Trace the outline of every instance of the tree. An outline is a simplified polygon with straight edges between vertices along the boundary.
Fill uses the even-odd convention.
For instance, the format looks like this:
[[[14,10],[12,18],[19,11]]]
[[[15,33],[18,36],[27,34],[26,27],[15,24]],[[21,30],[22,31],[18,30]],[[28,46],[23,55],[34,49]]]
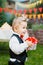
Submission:
[[[4,12],[3,10],[1,14],[0,12],[0,26],[4,23],[6,22],[6,17]],[[5,6],[5,4],[7,0],[0,0],[0,7],[4,8]]]
[[[6,4],[7,0],[0,0],[0,7],[4,8],[5,6],[6,8]]]
[[[6,21],[6,17],[4,11],[1,13],[0,14],[0,28],[2,24],[3,26],[3,23],[7,22]]]
[[[11,25],[12,23],[13,18],[15,18],[15,15],[11,14],[13,13],[7,12],[5,13],[3,10],[0,14],[0,27],[4,24],[2,23],[9,22],[7,23]],[[0,6],[1,8],[5,8],[5,7],[7,0],[0,0]]]

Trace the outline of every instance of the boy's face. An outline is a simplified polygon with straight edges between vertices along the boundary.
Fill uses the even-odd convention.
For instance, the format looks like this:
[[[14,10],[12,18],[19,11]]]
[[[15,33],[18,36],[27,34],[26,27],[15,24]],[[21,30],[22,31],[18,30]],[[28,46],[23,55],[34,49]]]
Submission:
[[[16,32],[21,35],[21,34],[24,35],[26,33],[27,29],[26,30],[27,24],[27,22],[24,22],[24,21],[20,23],[17,27],[15,32]]]

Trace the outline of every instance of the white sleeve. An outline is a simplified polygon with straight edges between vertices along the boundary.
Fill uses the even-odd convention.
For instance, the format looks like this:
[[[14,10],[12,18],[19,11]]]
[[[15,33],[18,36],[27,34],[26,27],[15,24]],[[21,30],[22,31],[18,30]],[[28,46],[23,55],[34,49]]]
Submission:
[[[20,44],[17,38],[16,37],[12,37],[9,43],[9,46],[12,51],[16,54],[21,54],[28,46],[26,42]]]

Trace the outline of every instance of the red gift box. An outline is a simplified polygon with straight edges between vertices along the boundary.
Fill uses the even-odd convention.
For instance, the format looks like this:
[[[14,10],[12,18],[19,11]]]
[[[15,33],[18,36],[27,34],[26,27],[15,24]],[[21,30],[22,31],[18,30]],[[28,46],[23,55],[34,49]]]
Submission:
[[[33,44],[37,44],[38,42],[38,40],[34,37],[28,37],[25,41],[27,40],[32,42]],[[22,35],[20,35],[20,37],[22,40],[24,36]]]
[[[37,44],[38,42],[38,40],[34,37],[29,37],[25,40],[31,41],[33,44]]]

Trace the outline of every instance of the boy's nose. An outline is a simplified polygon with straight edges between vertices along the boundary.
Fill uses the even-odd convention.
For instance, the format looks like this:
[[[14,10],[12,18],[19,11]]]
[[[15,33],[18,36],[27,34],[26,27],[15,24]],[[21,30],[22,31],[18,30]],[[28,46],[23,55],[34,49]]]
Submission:
[[[27,32],[27,29],[25,29],[25,32]]]
[[[26,32],[25,28],[23,31],[24,35]]]

